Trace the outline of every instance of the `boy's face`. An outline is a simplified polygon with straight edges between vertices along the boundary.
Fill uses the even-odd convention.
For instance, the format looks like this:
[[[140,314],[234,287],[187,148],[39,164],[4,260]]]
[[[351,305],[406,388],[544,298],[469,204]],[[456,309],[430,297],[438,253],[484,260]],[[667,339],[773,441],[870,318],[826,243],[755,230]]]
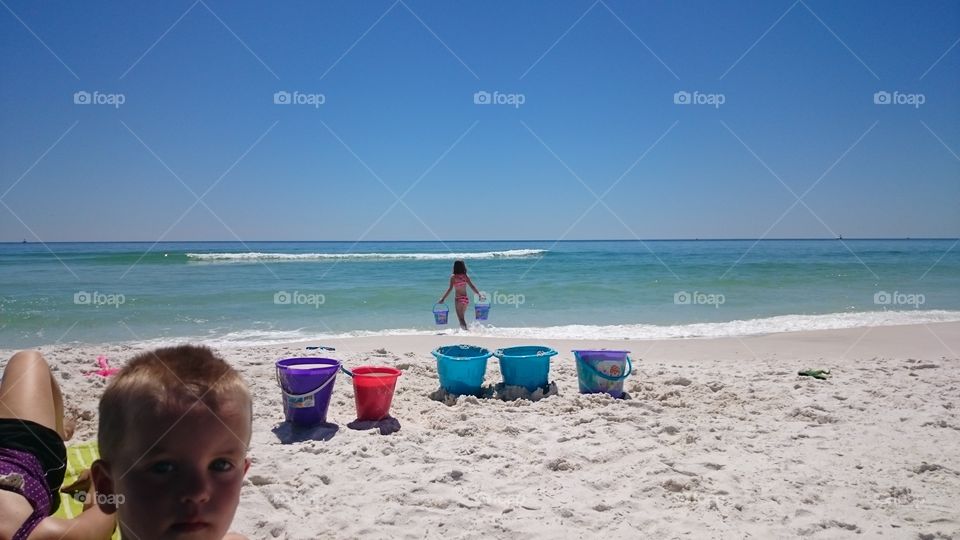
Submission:
[[[128,435],[113,461],[104,465],[100,472],[106,479],[97,482],[97,492],[115,494],[118,521],[124,538],[147,539],[221,539],[231,524],[238,504],[241,484],[249,464],[246,454],[246,444],[250,436],[250,412],[237,400],[222,405],[217,415],[198,402],[189,412],[180,411],[156,417],[139,413],[132,421]]]

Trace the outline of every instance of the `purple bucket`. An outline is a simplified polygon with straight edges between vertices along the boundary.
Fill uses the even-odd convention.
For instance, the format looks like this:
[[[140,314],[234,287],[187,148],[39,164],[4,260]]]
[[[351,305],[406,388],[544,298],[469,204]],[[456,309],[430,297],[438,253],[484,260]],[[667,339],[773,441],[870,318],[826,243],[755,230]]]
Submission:
[[[341,364],[338,360],[322,358],[290,358],[276,361],[276,375],[283,394],[283,406],[286,420],[300,426],[310,426],[325,423],[336,376]]]

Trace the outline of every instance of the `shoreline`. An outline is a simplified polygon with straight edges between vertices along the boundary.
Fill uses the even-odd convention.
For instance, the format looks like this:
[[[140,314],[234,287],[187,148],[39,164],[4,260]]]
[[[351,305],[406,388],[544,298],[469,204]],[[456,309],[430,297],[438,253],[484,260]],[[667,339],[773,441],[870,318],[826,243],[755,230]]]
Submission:
[[[621,349],[632,344],[638,349],[649,351],[659,348],[665,348],[676,354],[687,348],[686,344],[711,342],[721,350],[732,352],[739,346],[748,347],[747,341],[759,343],[774,347],[780,347],[783,341],[811,341],[819,347],[830,343],[841,344],[853,334],[867,335],[878,331],[889,332],[895,337],[885,344],[892,346],[905,343],[898,339],[901,333],[913,335],[923,328],[941,328],[960,342],[960,322],[949,321],[932,323],[789,331],[739,336],[699,337],[701,336],[658,339],[625,338],[621,339],[565,338],[545,338],[538,341],[562,344],[563,349],[553,348],[560,353],[569,353],[574,348],[584,348],[586,342],[597,348]],[[500,342],[508,342],[507,346],[530,345],[537,340],[524,337],[498,337],[478,335],[467,333],[454,333],[442,335],[382,335],[324,338],[316,340],[299,340],[275,346],[291,348],[340,343],[346,346],[348,352],[354,353],[366,348],[371,349],[376,348],[378,342],[385,340],[404,345],[411,349],[425,342],[432,344],[430,350],[442,345],[449,345],[461,342],[477,345],[493,350],[504,347]],[[244,349],[258,346],[240,345],[234,349]],[[224,345],[220,347],[225,350],[235,348]],[[770,352],[769,347],[758,350]]]
[[[846,538],[960,535],[960,516],[955,507],[960,475],[960,322],[805,331],[739,337],[656,340],[569,340],[451,336],[378,336],[301,341],[272,346],[218,347],[218,351],[245,376],[254,397],[253,464],[244,485],[233,529],[254,538],[456,537],[477,538],[525,535],[538,539],[562,536],[737,537],[779,537]],[[284,419],[272,365],[278,358],[316,355],[341,359],[348,368],[379,363],[402,369],[391,411],[399,430],[384,436],[376,429],[353,429],[354,398],[349,376],[338,375],[326,426],[295,435]],[[560,353],[551,362],[550,378],[559,393],[538,401],[460,398],[450,405],[429,398],[438,385],[433,347],[461,342],[492,348],[523,344],[547,345]],[[41,347],[64,391],[68,414],[78,417],[77,441],[95,437],[97,402],[106,381],[82,375],[101,353],[118,365],[141,349],[127,345],[60,345]],[[571,348],[631,349],[635,370],[624,386],[631,399],[579,394]],[[828,381],[797,376],[798,369],[831,369]],[[485,384],[501,382],[497,360],[489,359]],[[337,351],[305,351],[307,345],[330,345]]]
[[[534,327],[500,327],[474,321],[469,330],[460,331],[454,320],[444,326],[436,326],[429,328],[391,328],[380,330],[354,330],[312,334],[302,328],[293,330],[235,330],[216,336],[159,337],[119,341],[81,341],[48,343],[24,348],[40,348],[58,345],[66,345],[76,347],[95,346],[157,347],[187,342],[201,342],[217,348],[272,347],[319,341],[445,336],[451,339],[555,340],[570,341],[636,341],[640,342],[715,339],[742,339],[761,336],[810,332],[956,323],[960,322],[960,310],[902,310],[890,311],[843,312],[810,315],[796,314],[716,322],[691,322],[668,325],[644,323],[597,325],[585,324],[571,324]]]

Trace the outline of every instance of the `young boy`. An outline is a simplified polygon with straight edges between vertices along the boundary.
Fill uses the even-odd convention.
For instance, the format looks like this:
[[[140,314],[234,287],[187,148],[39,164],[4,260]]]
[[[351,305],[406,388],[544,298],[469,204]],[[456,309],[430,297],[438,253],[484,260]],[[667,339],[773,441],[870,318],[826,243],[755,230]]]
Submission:
[[[208,348],[186,345],[159,349],[136,356],[113,378],[100,401],[98,440],[101,459],[93,463],[92,474],[100,510],[109,515],[115,513],[123,538],[141,540],[175,538],[237,540],[245,537],[234,534],[225,535],[238,507],[241,483],[250,463],[246,455],[251,436],[252,401],[246,385],[238,373]]]

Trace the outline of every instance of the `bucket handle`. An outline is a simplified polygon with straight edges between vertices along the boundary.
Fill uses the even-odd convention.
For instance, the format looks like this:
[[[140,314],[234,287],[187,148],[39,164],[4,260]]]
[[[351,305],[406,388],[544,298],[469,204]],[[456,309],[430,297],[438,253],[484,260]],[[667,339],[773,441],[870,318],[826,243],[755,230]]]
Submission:
[[[547,356],[551,357],[557,354],[557,352],[551,349],[545,350],[547,351],[542,350],[538,350],[535,354],[535,356],[540,357]],[[493,352],[493,356],[495,356],[498,358],[503,358],[503,349],[498,349]]]
[[[441,313],[445,311],[449,313],[449,307],[448,309],[445,303],[437,303],[433,305],[433,310],[436,314],[437,312]],[[437,306],[441,306],[445,309],[438,311],[437,311]]]
[[[579,362],[595,375],[610,381],[621,381],[626,379],[632,372],[632,362],[630,356],[626,354],[626,358],[628,366],[627,371],[622,375],[618,377],[611,376],[604,373],[595,368],[594,366],[577,357],[577,361]]]
[[[351,377],[354,377],[354,373],[346,368],[345,367],[342,363],[340,366],[340,370]]]
[[[277,382],[285,396],[292,398],[305,398],[316,394],[324,389],[335,380],[336,372],[333,373],[325,382],[315,389],[309,392],[302,394],[290,394],[283,389],[283,385],[280,381],[280,370],[277,366],[275,375]],[[340,365],[342,369],[342,362]]]
[[[479,356],[466,358],[448,356],[441,351],[441,349],[457,347],[463,350],[469,349],[475,346],[463,344],[458,345],[454,345],[443,347],[439,347],[431,351],[431,353],[438,361],[442,357],[448,358],[451,360],[457,361],[467,359],[474,359],[482,357],[486,359],[493,355],[488,350],[487,354]]]

